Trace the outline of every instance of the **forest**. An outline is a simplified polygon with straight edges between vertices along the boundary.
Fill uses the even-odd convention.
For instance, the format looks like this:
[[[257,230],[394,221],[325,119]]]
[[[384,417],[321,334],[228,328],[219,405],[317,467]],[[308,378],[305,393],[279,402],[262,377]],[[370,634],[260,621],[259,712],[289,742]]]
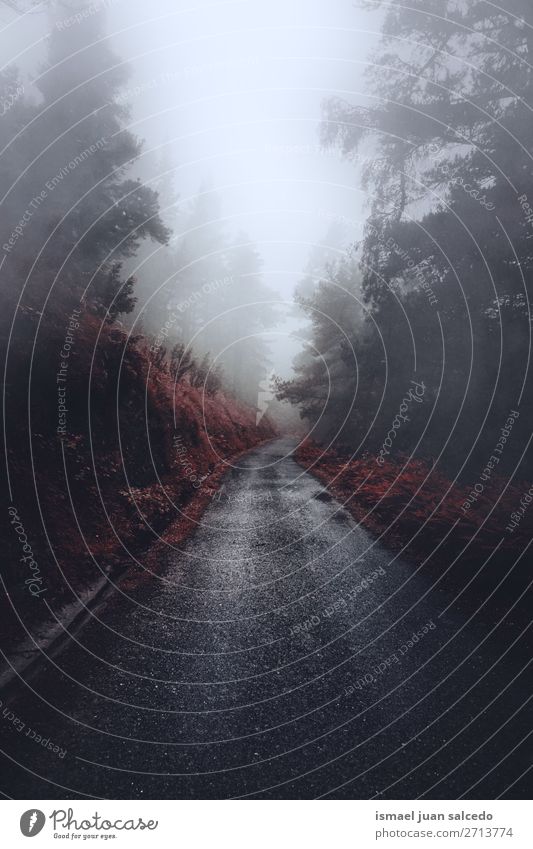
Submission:
[[[214,493],[216,476],[224,469],[219,457],[228,458],[274,434],[271,423],[255,426],[256,387],[267,372],[266,345],[252,331],[267,328],[275,321],[268,289],[261,279],[261,259],[244,231],[229,241],[218,219],[215,189],[204,184],[187,204],[179,204],[168,163],[160,162],[156,181],[142,171],[142,143],[125,126],[129,110],[119,96],[128,76],[105,39],[101,9],[69,24],[62,8],[54,12],[46,64],[38,80],[39,104],[26,99],[15,67],[2,72],[0,99],[5,106],[1,129],[3,311],[0,318],[5,368],[5,437],[9,491],[13,504],[38,526],[43,518],[42,546],[50,554],[48,589],[60,603],[102,578],[95,558],[105,557],[104,573],[117,567],[129,546],[142,552],[191,500],[199,480],[206,483],[181,524],[190,531],[193,513]],[[18,539],[6,538],[13,555],[3,578],[19,606],[33,603],[19,577]],[[175,440],[182,440],[196,473],[176,474],[183,466]],[[249,337],[235,344],[235,327],[245,322]],[[222,311],[229,317],[210,328]],[[34,474],[35,489],[26,485]]]
[[[305,278],[295,298],[309,320],[308,343],[295,362],[295,378],[278,381],[278,397],[298,406],[326,454],[308,444],[300,450],[303,462],[310,464],[348,500],[359,483],[366,482],[354,508],[358,517],[373,513],[371,520],[409,543],[416,527],[427,525],[429,551],[459,517],[458,533],[464,545],[477,535],[470,558],[476,562],[505,535],[504,547],[519,554],[531,535],[531,515],[518,529],[519,541],[505,530],[529,488],[532,472],[530,410],[533,399],[529,357],[531,338],[529,287],[532,266],[533,222],[528,197],[533,197],[531,122],[532,70],[526,59],[533,47],[527,2],[507,2],[505,10],[487,3],[421,2],[405,7],[399,3],[386,4],[381,38],[367,73],[368,105],[355,105],[337,97],[326,100],[319,138],[324,148],[336,148],[349,161],[362,162],[361,181],[369,200],[363,235],[339,260],[327,263],[319,276]]]
[[[330,3],[142,0],[5,0],[0,3],[0,265],[4,518],[1,603],[0,759],[6,767],[6,798],[231,799],[524,799],[531,793],[527,667],[531,660],[529,551],[533,530],[531,315],[529,292],[533,275],[533,11],[530,0],[335,0]]]

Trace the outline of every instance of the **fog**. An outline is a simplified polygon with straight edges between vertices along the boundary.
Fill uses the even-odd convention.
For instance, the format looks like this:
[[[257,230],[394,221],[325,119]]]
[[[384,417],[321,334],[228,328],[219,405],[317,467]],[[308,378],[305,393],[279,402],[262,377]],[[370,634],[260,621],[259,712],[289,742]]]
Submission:
[[[533,405],[531,285],[533,278],[533,0],[265,0],[221,2],[198,0],[0,0],[0,348],[3,364],[4,515],[0,687],[7,683],[0,747],[6,759],[4,796],[16,799],[327,799],[525,799],[530,792],[531,745],[523,673],[531,661],[531,568],[528,554],[533,536]],[[39,812],[29,807],[19,821],[24,836]],[[194,845],[201,845],[201,823],[194,822]]]
[[[263,281],[277,302],[275,336],[264,335],[274,372],[289,377],[292,361],[302,345],[290,336],[302,326],[292,304],[294,290],[317,243],[327,241],[331,225],[346,219],[330,244],[338,252],[360,235],[365,204],[354,163],[343,161],[337,151],[321,149],[318,134],[323,99],[336,95],[363,102],[361,78],[368,52],[376,41],[377,15],[356,9],[350,0],[308,3],[301,0],[261,2],[178,3],[162,0],[153,3],[116,1],[98,4],[54,3],[53,13],[42,5],[19,17],[5,7],[2,12],[2,47],[5,55],[21,69],[30,96],[40,99],[32,82],[38,80],[45,60],[49,32],[76,15],[76,9],[85,8],[88,18],[105,16],[105,32],[114,53],[128,68],[129,76],[114,97],[130,111],[125,127],[144,141],[142,153],[132,170],[147,184],[160,189],[161,217],[172,229],[175,243],[180,241],[183,214],[200,190],[216,195],[216,217],[229,243],[244,232],[261,255]],[[154,277],[160,273],[142,251],[128,269],[143,279],[138,298],[147,300],[162,281],[145,279],[149,267]],[[172,181],[174,197],[165,199],[165,189]]]

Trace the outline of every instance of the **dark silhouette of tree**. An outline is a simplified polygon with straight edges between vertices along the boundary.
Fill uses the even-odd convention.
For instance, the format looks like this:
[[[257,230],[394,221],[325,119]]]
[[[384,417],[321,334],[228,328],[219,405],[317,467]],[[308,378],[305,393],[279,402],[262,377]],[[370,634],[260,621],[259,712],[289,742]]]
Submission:
[[[502,7],[480,2],[458,4],[449,0],[415,0],[407,7],[400,2],[384,3],[383,35],[367,77],[370,105],[356,106],[335,98],[327,103],[321,133],[323,144],[337,147],[348,159],[373,152],[362,169],[362,182],[369,195],[369,215],[358,251],[364,319],[347,332],[359,366],[356,402],[345,426],[346,404],[328,403],[323,428],[328,437],[338,428],[350,446],[357,447],[362,440],[371,448],[393,413],[403,390],[414,377],[426,385],[425,400],[436,404],[419,451],[435,457],[446,445],[443,459],[453,468],[472,450],[472,463],[484,457],[509,410],[517,404],[523,387],[531,398],[531,380],[525,371],[531,329],[525,284],[533,270],[527,205],[533,196],[533,173],[529,165],[533,146],[531,131],[532,114],[533,12],[525,0],[511,1]],[[339,313],[338,296],[327,286],[308,305],[320,305],[327,318],[313,319],[311,341],[335,376],[329,399],[354,391],[353,366],[341,357],[341,340],[332,338],[327,321]],[[325,391],[325,378],[318,367],[319,357],[310,350],[297,365],[297,381],[280,386],[280,395],[299,403],[306,417],[317,417]],[[419,429],[411,427],[401,432],[404,447],[418,446]],[[314,401],[303,397],[306,386],[312,388]],[[349,310],[350,293],[339,296]],[[341,272],[341,264],[332,272],[335,281]],[[357,270],[347,272],[355,282]]]
[[[150,188],[127,176],[127,172],[140,153],[142,144],[123,126],[128,111],[115,101],[115,96],[128,74],[127,69],[112,52],[102,29],[102,14],[98,12],[65,29],[53,27],[50,35],[48,64],[38,83],[43,99],[33,132],[36,140],[35,160],[28,172],[34,186],[41,187],[46,196],[40,213],[45,219],[49,235],[39,259],[40,275],[57,280],[60,289],[79,297],[84,293],[89,304],[94,301],[98,309],[109,308],[112,316],[132,310],[133,304],[131,278],[121,278],[121,262],[136,252],[142,239],[148,237],[160,243],[167,242],[169,234],[158,215],[158,195]]]

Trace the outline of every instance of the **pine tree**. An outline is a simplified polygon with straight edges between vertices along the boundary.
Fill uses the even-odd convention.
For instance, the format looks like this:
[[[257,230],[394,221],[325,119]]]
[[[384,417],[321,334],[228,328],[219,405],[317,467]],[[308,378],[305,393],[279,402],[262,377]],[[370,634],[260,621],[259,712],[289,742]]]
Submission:
[[[426,431],[425,450],[435,457],[446,444],[446,458],[456,464],[464,454],[463,445],[473,443],[480,457],[490,444],[501,418],[525,388],[532,390],[522,354],[529,349],[530,322],[524,285],[532,271],[531,241],[527,213],[533,193],[533,172],[529,165],[531,151],[533,12],[525,0],[511,0],[505,7],[481,2],[467,3],[454,0],[415,0],[407,7],[400,2],[384,3],[383,37],[368,74],[369,102],[356,106],[336,99],[329,102],[321,132],[324,145],[336,145],[348,159],[366,154],[361,180],[370,197],[368,218],[359,253],[367,329],[351,333],[363,377],[359,385],[353,437],[370,427],[377,399],[383,396],[373,434],[394,408],[396,394],[415,374],[429,386],[426,398],[439,402]],[[348,367],[337,378],[350,386],[351,375]],[[313,341],[324,344],[323,330],[313,329]],[[449,439],[450,426],[458,428],[454,441]],[[289,391],[298,393],[298,381]],[[335,307],[328,296],[327,309]],[[341,426],[341,411],[335,421]]]
[[[39,213],[50,235],[39,260],[40,276],[53,277],[62,292],[68,291],[78,298],[84,293],[88,303],[115,314],[132,310],[131,281],[121,279],[121,261],[135,253],[142,239],[148,237],[160,243],[167,241],[169,234],[159,218],[157,193],[137,180],[128,178],[127,173],[140,153],[142,144],[123,126],[128,111],[113,99],[127,75],[127,69],[114,56],[102,31],[102,13],[98,12],[69,28],[53,27],[50,39],[48,64],[38,83],[43,99],[34,131],[39,145],[35,163],[30,170],[34,185],[41,186],[46,196]]]

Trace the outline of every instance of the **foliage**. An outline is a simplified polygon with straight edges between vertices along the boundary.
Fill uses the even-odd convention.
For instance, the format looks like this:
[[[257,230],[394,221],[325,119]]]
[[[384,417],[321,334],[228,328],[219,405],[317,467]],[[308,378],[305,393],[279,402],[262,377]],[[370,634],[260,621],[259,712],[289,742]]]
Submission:
[[[531,228],[519,198],[533,198],[531,103],[533,99],[533,35],[531,5],[524,0],[512,0],[505,8],[481,2],[465,3],[449,0],[414,0],[408,6],[395,0],[384,4],[382,39],[368,73],[369,105],[353,105],[335,98],[327,103],[321,131],[323,145],[334,146],[355,163],[364,153],[361,178],[369,197],[369,213],[362,241],[357,246],[355,262],[338,261],[325,272],[329,284],[318,286],[304,305],[312,321],[309,348],[296,364],[296,381],[279,385],[279,396],[296,403],[322,439],[337,439],[352,450],[376,450],[395,415],[403,392],[413,378],[426,384],[424,428],[410,425],[401,431],[401,448],[425,457],[438,457],[448,472],[470,473],[491,449],[510,410],[531,403],[533,391],[527,360],[531,330],[526,283],[533,270]],[[358,318],[350,318],[344,350],[341,330],[331,323],[337,316],[354,314],[354,299],[359,296]],[[505,454],[510,469],[521,455],[520,442]],[[532,472],[530,453],[522,462],[523,471]]]

